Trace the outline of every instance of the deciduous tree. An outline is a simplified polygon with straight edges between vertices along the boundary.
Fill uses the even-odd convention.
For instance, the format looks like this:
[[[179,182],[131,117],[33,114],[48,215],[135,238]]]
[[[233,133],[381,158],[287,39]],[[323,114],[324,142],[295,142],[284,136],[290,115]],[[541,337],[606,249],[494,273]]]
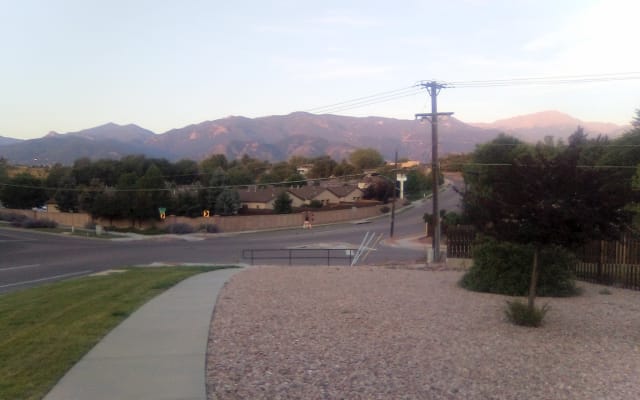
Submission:
[[[382,155],[376,150],[372,148],[365,148],[363,149],[356,149],[350,154],[349,159],[351,163],[357,170],[362,171],[367,169],[371,169],[379,167],[384,165],[385,161]]]
[[[559,245],[572,248],[591,239],[616,235],[628,219],[629,215],[624,209],[626,200],[620,192],[608,192],[605,185],[612,176],[607,169],[583,168],[579,163],[580,147],[569,146],[549,159],[549,154],[555,154],[539,146],[532,152],[526,152],[516,157],[507,165],[496,166],[491,172],[492,181],[483,180],[488,187],[483,195],[473,195],[473,188],[464,195],[463,204],[466,214],[479,230],[500,240],[533,246],[534,252],[528,306],[533,311],[538,275],[540,250],[548,246]]]

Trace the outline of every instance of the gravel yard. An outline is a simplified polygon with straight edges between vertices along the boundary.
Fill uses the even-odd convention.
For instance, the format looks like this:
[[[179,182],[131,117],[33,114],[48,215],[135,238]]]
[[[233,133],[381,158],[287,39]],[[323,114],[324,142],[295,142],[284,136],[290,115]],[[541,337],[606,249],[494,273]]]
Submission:
[[[538,306],[548,302],[551,308],[541,329],[516,327],[505,321],[503,312],[506,296],[469,292],[456,286],[462,272],[391,269],[379,267],[252,267],[235,275],[220,294],[212,322],[207,361],[207,392],[210,399],[640,399],[640,292],[611,288],[612,295],[599,294],[602,286],[580,283],[585,293],[579,297],[560,299],[538,298]]]

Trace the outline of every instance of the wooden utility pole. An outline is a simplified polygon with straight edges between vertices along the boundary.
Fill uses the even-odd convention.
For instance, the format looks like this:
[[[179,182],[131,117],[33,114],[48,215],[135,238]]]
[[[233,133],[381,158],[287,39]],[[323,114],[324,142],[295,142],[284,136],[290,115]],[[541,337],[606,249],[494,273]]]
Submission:
[[[396,197],[396,180],[392,178],[393,188],[393,193],[391,211],[390,235],[390,238],[393,238],[394,234],[395,209]],[[395,169],[397,172],[398,164],[398,153],[396,149],[395,154]]]
[[[446,112],[438,113],[437,108],[437,96],[442,88],[446,88],[446,85],[433,81],[419,83],[422,87],[426,88],[431,98],[432,112],[430,113],[415,114],[416,119],[426,119],[430,120],[432,128],[432,179],[433,195],[432,199],[433,205],[433,216],[434,232],[432,240],[433,250],[433,258],[434,262],[439,262],[441,258],[440,253],[440,235],[441,229],[440,225],[439,202],[439,173],[438,150],[438,116],[450,116],[454,112]]]

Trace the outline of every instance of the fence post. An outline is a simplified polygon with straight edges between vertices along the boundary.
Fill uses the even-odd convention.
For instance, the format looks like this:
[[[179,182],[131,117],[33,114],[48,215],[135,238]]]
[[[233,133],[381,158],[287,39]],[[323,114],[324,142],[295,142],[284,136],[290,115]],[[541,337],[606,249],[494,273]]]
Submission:
[[[596,279],[598,283],[602,283],[602,252],[603,241],[601,240],[598,244],[597,264]]]

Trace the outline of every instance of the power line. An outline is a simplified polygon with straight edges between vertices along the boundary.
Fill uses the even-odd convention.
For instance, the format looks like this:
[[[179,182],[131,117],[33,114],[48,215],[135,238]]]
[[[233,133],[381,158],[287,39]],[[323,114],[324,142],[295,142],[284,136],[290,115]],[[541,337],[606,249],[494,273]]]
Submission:
[[[412,85],[412,86],[362,97],[310,109],[305,111],[307,112],[319,114],[333,113],[385,102],[396,100],[401,98],[413,96],[419,94],[421,90],[418,85]]]
[[[627,72],[625,73],[593,74],[589,75],[557,76],[517,78],[489,80],[455,81],[447,83],[448,87],[457,88],[473,88],[514,86],[533,85],[557,85],[587,83],[615,81],[640,80],[640,72]]]
[[[279,186],[304,183],[318,181],[324,181],[338,179],[342,180],[360,178],[366,175],[365,173],[345,175],[338,177],[317,178],[291,181],[267,182],[245,184],[205,186],[195,185],[159,188],[118,188],[105,186],[100,188],[96,187],[47,187],[32,185],[25,185],[6,183],[0,183],[0,187],[9,187],[27,189],[34,189],[48,191],[87,192],[99,193],[104,192],[115,193],[119,192],[130,193],[157,192],[190,191],[218,189],[235,189],[248,188],[256,186]]]
[[[640,72],[625,72],[621,73],[592,74],[578,75],[531,77],[487,80],[454,81],[438,83],[444,88],[475,88],[498,87],[521,86],[541,86],[575,84],[636,80],[640,80]],[[340,112],[395,100],[416,95],[418,94],[426,81],[421,81],[413,85],[338,102],[305,110],[305,112],[319,114],[323,114]]]

